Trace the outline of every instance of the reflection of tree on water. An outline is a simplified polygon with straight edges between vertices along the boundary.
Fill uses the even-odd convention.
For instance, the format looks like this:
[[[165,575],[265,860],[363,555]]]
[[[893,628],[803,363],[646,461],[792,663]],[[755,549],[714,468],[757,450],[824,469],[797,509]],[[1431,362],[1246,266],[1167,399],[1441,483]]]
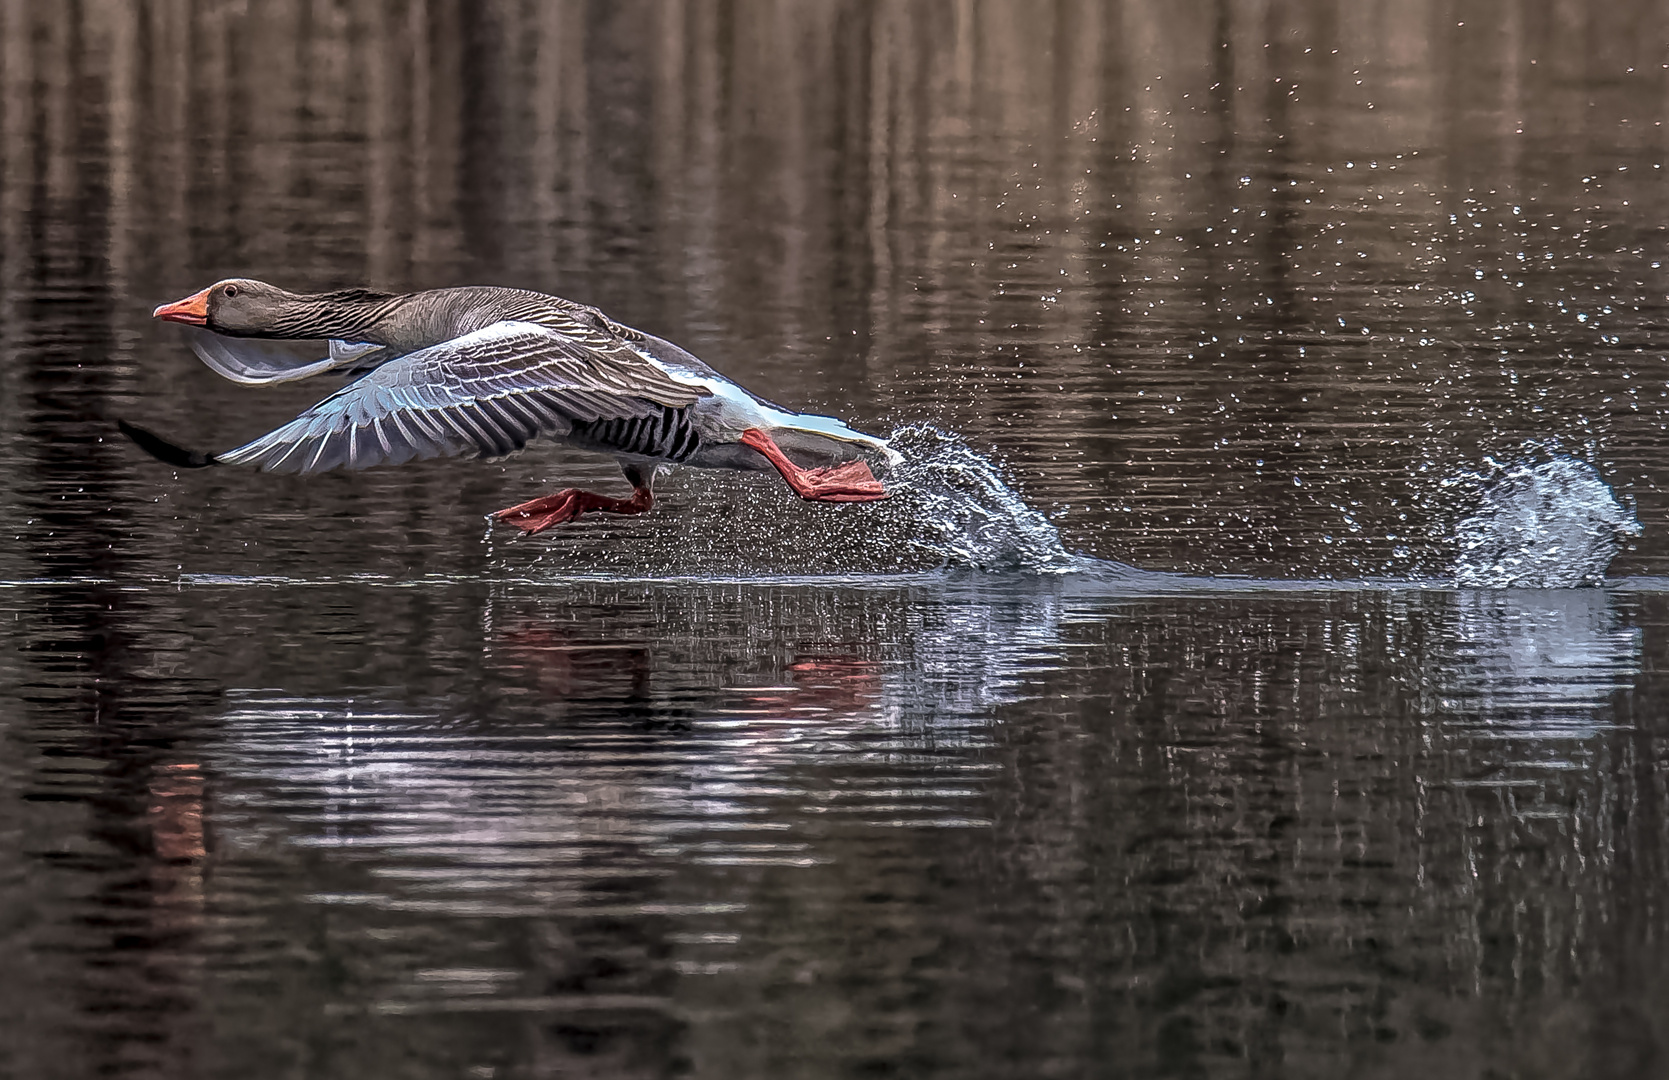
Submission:
[[[985,721],[964,707],[1003,698],[1016,666],[1015,643],[1047,644],[1035,606],[1023,596],[990,603],[900,605],[899,591],[680,586],[636,588],[598,584],[554,596],[540,590],[493,602],[484,668],[503,686],[491,706],[460,710],[438,702],[420,710],[361,699],[239,693],[222,721],[225,738],[215,763],[233,808],[217,819],[228,860],[275,859],[290,887],[311,895],[326,953],[351,955],[358,936],[448,931],[424,948],[421,971],[352,960],[349,995],[305,979],[279,1009],[302,1008],[309,995],[375,1017],[469,1008],[546,1017],[553,1060],[584,1031],[592,1049],[627,1067],[672,1036],[682,995],[667,980],[735,965],[704,941],[747,903],[725,876],[799,869],[823,858],[801,826],[835,817],[863,829],[889,822],[918,827],[972,823],[964,806],[984,765],[925,762],[923,754]],[[617,613],[606,629],[570,613],[596,606]]]
[[[1405,1053],[1474,1054],[1524,1021],[1573,1034],[1582,1061],[1623,1019],[1564,1005],[1576,981],[1612,971],[1655,989],[1606,930],[1664,876],[1662,821],[1636,809],[1653,775],[1627,766],[1644,737],[1613,722],[1643,647],[1601,595],[1409,594],[1137,600],[1063,592],[1057,583],[974,582],[889,588],[581,584],[491,598],[485,666],[498,690],[472,704],[393,708],[372,700],[239,698],[216,763],[241,810],[221,816],[226,847],[285,837],[280,863],[355,933],[449,929],[424,951],[424,970],[486,972],[474,981],[362,963],[355,992],[386,1013],[510,1001],[615,1046],[632,1031],[733,1074],[788,1069],[799,1055],[841,1061],[849,1046],[878,1044],[974,1065],[1051,1045],[1069,1059],[1112,1058],[1181,1070],[1239,1061],[1406,1062]],[[1031,1026],[968,1023],[1019,1009],[1044,1017]],[[1613,864],[1619,828],[1629,830],[1632,874]],[[739,1024],[778,1032],[767,1046],[732,1037]]]
[[[996,895],[1030,895],[1073,923],[1045,942],[990,943],[979,963],[1010,968],[1002,984],[1064,977],[1084,994],[1061,989],[1050,1044],[1083,1046],[1182,1071],[1249,1057],[1253,1063],[1325,1061],[1350,1052],[1354,1076],[1428,1048],[1460,1076],[1482,1071],[1494,1046],[1508,1063],[1520,1058],[1513,1026],[1555,1013],[1596,970],[1634,965],[1599,913],[1632,910],[1653,887],[1610,870],[1619,820],[1629,822],[1631,852],[1651,852],[1652,877],[1662,872],[1664,825],[1639,802],[1656,780],[1627,764],[1651,739],[1613,726],[1612,709],[1639,666],[1640,636],[1621,628],[1607,604],[1573,597],[1493,605],[1481,599],[1458,637],[1452,607],[1468,597],[1361,596],[1290,601],[1227,599],[1139,607],[1097,634],[1112,662],[1095,677],[1110,708],[1045,724],[1020,713],[1001,725],[1005,783],[997,810]],[[1424,674],[1459,655],[1491,674],[1467,687],[1472,715],[1455,716]],[[1456,720],[1520,717],[1527,701],[1543,705],[1514,746]],[[1567,1060],[1605,1052],[1597,1036],[1560,1050]],[[1598,1032],[1604,1025],[1581,1006],[1565,1032]],[[1554,744],[1541,737],[1549,716],[1560,718]],[[1458,1047],[1487,1057],[1457,1062]],[[1498,785],[1469,786],[1482,774]]]
[[[217,709],[218,699],[198,685],[162,676],[179,640],[172,621],[147,597],[108,587],[75,585],[9,590],[0,644],[0,724],[7,750],[0,762],[0,831],[12,840],[0,852],[0,907],[6,911],[7,978],[0,992],[0,1071],[28,1075],[170,1075],[194,1059],[204,1025],[209,844],[206,823],[211,809],[206,778],[191,745],[200,715]],[[79,542],[62,544],[52,556],[72,563],[87,557]]]
[[[1125,1060],[1158,1071],[1302,1060],[1406,1062],[1405,1053],[1477,1054],[1516,1023],[1565,1033],[1583,1062],[1602,1041],[1641,1047],[1631,1015],[1571,1003],[1576,980],[1616,980],[1649,1002],[1661,989],[1648,939],[1662,927],[1649,897],[1667,879],[1655,717],[1629,693],[1648,645],[1601,593],[1125,597],[1090,583],[974,578],[897,585],[623,584],[297,589],[282,593],[292,618],[329,636],[330,666],[236,641],[279,592],[212,588],[153,595],[131,640],[162,641],[182,620],[221,650],[178,651],[139,705],[204,733],[192,747],[157,751],[104,802],[109,829],[144,820],[146,884],[147,972],[173,971],[180,1001],[251,964],[251,992],[201,999],[198,1013],[251,1033],[230,1055],[276,1052],[280,1027],[325,1008],[366,1056],[414,1044],[449,1062],[604,1060],[618,1072],[651,1072],[692,1053],[718,1074],[791,1073],[797,1060],[845,1061],[856,1045],[965,1064],[968,1072],[1048,1045],[1068,1060]],[[294,690],[181,695],[203,680]]]

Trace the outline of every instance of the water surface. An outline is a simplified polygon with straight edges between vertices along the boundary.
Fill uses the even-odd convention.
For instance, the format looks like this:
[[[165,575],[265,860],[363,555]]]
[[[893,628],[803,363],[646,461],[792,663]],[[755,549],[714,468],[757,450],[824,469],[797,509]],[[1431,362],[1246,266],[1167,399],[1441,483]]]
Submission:
[[[1655,5],[1210,3],[918,4],[0,4],[0,872],[0,1073],[22,1076],[1214,1076],[1657,1077],[1667,1069],[1669,584],[1664,347],[1664,14]],[[769,477],[678,472],[650,517],[592,520],[531,540],[485,535],[481,514],[563,484],[619,485],[613,464],[559,451],[296,480],[223,469],[176,475],[118,439],[117,416],[217,450],[291,417],[321,386],[251,390],[218,380],[149,309],[234,273],[301,288],[509,283],[567,295],[683,344],[761,394],[890,433],[918,451],[898,500],[874,506],[802,506]],[[1536,581],[1575,566],[1586,589],[1454,587]]]

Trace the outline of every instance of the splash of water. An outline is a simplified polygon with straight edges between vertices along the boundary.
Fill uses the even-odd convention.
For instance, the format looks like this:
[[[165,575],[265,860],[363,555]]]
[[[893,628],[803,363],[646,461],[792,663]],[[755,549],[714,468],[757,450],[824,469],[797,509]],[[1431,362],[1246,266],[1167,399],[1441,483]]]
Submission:
[[[1566,588],[1600,584],[1625,535],[1638,536],[1642,527],[1591,465],[1567,455],[1535,464],[1520,463],[1502,468],[1495,477],[1470,479],[1486,482],[1477,510],[1459,524],[1455,537],[1460,549],[1452,570],[1457,586],[1479,588]]]
[[[905,459],[891,477],[895,498],[888,503],[889,531],[911,533],[910,542],[937,552],[946,566],[1001,572],[1062,573],[1075,569],[1078,559],[1063,549],[1057,528],[1007,485],[998,466],[953,434],[928,425],[911,425],[896,430],[890,443]]]
[[[1063,550],[1057,529],[1005,482],[1001,469],[954,434],[926,425],[909,425],[889,437],[903,460],[883,475],[892,498],[880,502],[842,506],[799,502],[771,476],[688,471],[666,485],[676,512],[626,519],[589,518],[542,536],[534,544],[508,544],[512,559],[527,549],[544,571],[659,576],[706,575],[863,575],[912,573],[945,569],[1008,573],[1051,574],[1077,569],[1081,560]]]
[[[950,431],[920,423],[895,430],[890,441],[903,459],[883,476],[894,497],[882,502],[841,507],[798,503],[761,477],[709,473],[687,482],[700,495],[677,507],[682,513],[631,519],[628,528],[608,519],[589,519],[526,547],[543,572],[646,576],[827,576],[913,573],[943,569],[1038,575],[1070,574],[1128,589],[1316,587],[1316,582],[1200,578],[1146,571],[1065,551],[1056,527],[1007,483],[1002,468]],[[1639,524],[1592,467],[1573,457],[1558,455],[1535,464],[1497,465],[1488,474],[1464,473],[1445,479],[1441,486],[1465,497],[1471,516],[1439,533],[1457,553],[1446,580],[1464,588],[1568,588],[1600,583],[1624,536],[1640,534]]]

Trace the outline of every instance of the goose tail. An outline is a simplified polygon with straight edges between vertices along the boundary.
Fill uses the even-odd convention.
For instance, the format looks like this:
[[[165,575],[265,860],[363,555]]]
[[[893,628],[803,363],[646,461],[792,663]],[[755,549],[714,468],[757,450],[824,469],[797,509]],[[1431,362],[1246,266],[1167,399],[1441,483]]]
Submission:
[[[176,468],[195,469],[207,467],[221,463],[215,455],[191,450],[173,443],[150,431],[121,419],[116,422],[120,431],[149,455]]]

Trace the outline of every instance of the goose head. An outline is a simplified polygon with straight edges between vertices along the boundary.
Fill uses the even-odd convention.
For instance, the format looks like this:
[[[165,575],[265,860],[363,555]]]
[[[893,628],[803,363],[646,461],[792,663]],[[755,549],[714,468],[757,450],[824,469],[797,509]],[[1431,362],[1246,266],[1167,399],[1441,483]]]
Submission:
[[[156,308],[152,317],[202,328],[224,336],[287,339],[343,339],[359,341],[376,340],[367,332],[381,316],[391,295],[357,288],[317,294],[296,294],[258,280],[235,278],[221,281],[184,299]]]

